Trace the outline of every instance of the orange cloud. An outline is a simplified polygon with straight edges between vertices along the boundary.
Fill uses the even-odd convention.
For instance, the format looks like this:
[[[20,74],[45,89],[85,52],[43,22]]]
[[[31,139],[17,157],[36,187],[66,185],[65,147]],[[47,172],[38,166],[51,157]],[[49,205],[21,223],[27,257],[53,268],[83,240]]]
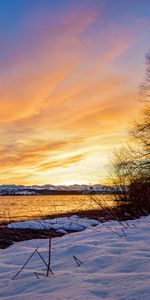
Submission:
[[[63,159],[59,160],[61,161],[57,160],[58,161],[53,160],[49,162],[45,163],[41,165],[40,165],[38,169],[41,171],[45,171],[50,169],[63,167],[64,168],[69,167],[67,166],[73,165],[79,162],[85,158],[85,156],[80,154],[77,155]]]
[[[101,27],[103,16],[94,10],[76,11],[51,19],[47,18],[43,20],[43,13],[40,13],[39,22],[35,22],[37,11],[33,12],[24,26],[22,33],[23,38],[18,38],[18,47],[0,74],[0,122],[1,146],[0,150],[1,182],[9,180],[17,182],[30,182],[38,183],[55,179],[56,183],[63,182],[63,178],[68,181],[70,176],[79,182],[89,181],[91,176],[97,180],[101,172],[104,173],[104,163],[106,159],[107,150],[112,149],[113,145],[118,144],[126,140],[126,126],[137,110],[135,99],[137,84],[136,70],[132,73],[131,69],[124,71],[124,56],[126,52],[132,53],[134,47],[142,37],[143,30],[141,29],[140,37],[136,32],[138,28],[137,23],[129,32],[121,24],[119,28],[114,24],[107,24],[105,29]]]

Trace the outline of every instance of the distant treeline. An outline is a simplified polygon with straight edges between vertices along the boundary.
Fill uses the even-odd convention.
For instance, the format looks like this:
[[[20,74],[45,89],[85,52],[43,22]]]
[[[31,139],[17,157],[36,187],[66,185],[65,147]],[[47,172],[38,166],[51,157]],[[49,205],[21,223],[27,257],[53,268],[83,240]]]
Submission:
[[[18,196],[30,196],[34,195],[38,196],[43,195],[82,195],[101,194],[114,194],[117,192],[112,190],[110,191],[96,191],[92,190],[82,191],[75,190],[71,191],[72,190],[65,191],[57,190],[50,190],[46,189],[42,190],[26,189],[23,189],[19,190],[1,190],[0,193],[1,196],[9,196],[13,195]]]

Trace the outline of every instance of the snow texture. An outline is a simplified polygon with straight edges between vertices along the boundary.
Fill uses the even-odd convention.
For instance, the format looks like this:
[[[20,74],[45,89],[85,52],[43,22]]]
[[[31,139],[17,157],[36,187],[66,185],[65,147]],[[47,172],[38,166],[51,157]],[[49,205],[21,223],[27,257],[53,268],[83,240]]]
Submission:
[[[95,227],[91,227],[83,231],[66,235],[60,238],[52,239],[51,268],[54,273],[47,278],[41,276],[39,280],[34,276],[34,272],[46,272],[45,267],[39,256],[35,254],[22,272],[13,281],[12,279],[35,249],[39,246],[39,251],[47,262],[48,256],[48,240],[32,240],[15,244],[8,248],[0,251],[0,300],[23,300],[50,300],[99,300],[103,299],[112,300],[150,300],[150,216],[137,220],[129,221],[128,224],[124,223],[120,224],[114,221],[99,225]],[[79,259],[83,264],[78,266],[73,256]],[[126,232],[126,237],[123,233],[122,228]]]

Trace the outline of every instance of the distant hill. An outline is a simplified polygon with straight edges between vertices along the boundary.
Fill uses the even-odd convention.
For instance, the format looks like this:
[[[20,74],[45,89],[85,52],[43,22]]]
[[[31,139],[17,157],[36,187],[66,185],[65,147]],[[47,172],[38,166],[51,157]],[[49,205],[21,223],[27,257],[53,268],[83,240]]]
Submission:
[[[19,185],[0,185],[0,195],[52,195],[59,194],[57,195],[70,194],[103,194],[112,193],[116,190],[113,187],[101,185],[100,184],[90,185],[80,185],[76,184],[67,186],[63,185],[57,185],[59,186],[48,184],[40,186],[38,185],[29,186]]]

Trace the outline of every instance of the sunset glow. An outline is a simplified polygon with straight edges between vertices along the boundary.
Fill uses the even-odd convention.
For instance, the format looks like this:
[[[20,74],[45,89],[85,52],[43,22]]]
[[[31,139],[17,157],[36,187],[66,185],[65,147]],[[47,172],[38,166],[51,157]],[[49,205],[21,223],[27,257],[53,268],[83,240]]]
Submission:
[[[130,122],[137,116],[138,110],[137,95],[138,87],[144,75],[144,68],[145,54],[150,47],[150,0],[124,0],[120,1],[104,0],[78,0],[74,1],[64,0],[60,1],[48,0],[0,0],[0,135],[1,139],[0,148],[0,184],[72,184],[105,183],[106,169],[112,150],[127,140],[127,130]]]

